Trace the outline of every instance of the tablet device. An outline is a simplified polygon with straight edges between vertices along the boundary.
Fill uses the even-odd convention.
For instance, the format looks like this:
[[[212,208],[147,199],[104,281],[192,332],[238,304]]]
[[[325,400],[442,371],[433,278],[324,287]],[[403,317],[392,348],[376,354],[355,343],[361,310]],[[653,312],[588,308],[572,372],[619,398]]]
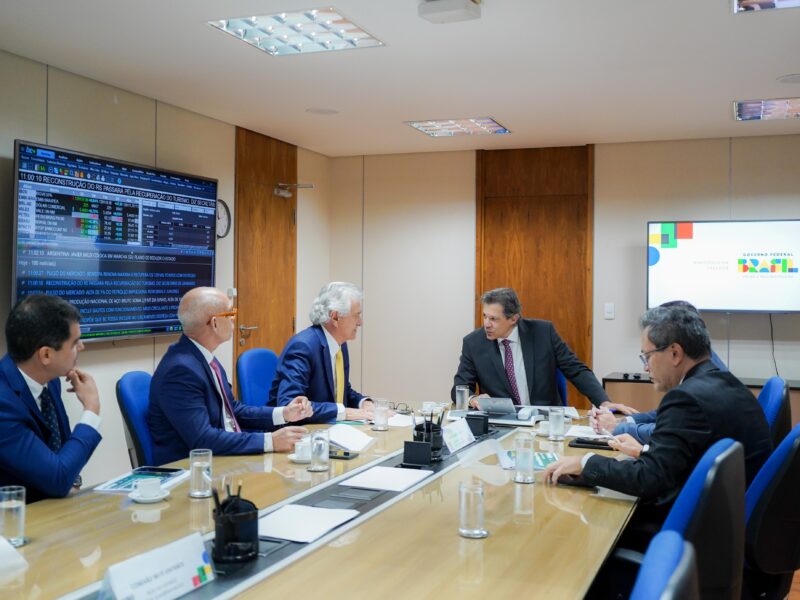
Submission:
[[[616,451],[616,449],[609,447],[607,439],[581,438],[575,438],[568,443],[570,447],[602,450],[611,451]]]
[[[516,419],[516,409],[512,399],[510,398],[506,398],[478,397],[477,399],[480,410],[487,413],[491,416],[509,415]]]

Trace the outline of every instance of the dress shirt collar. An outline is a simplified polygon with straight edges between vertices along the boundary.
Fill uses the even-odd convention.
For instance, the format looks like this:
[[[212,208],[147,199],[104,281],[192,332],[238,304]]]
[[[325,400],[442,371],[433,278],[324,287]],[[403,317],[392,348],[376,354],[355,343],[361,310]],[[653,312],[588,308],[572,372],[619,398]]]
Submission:
[[[213,361],[215,357],[212,352],[211,352],[206,348],[191,338],[187,338],[197,347],[205,359],[209,364]]]
[[[26,383],[34,399],[39,406],[41,401],[40,398],[41,394],[44,388],[44,386],[31,378],[23,371],[17,367],[22,376]]]
[[[498,344],[501,345],[504,339],[508,339],[512,343],[519,343],[520,340],[519,337],[518,325],[515,325],[511,331],[507,338],[498,338]]]
[[[339,350],[340,346],[333,337],[324,326],[321,326],[326,338],[327,344],[329,351],[331,357],[335,357]]]

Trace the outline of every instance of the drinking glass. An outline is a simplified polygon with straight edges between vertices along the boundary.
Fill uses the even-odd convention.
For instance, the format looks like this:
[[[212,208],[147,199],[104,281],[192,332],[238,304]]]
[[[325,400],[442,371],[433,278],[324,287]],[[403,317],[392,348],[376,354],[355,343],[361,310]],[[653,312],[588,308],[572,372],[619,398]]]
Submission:
[[[208,449],[195,449],[190,451],[190,489],[189,496],[196,498],[204,498],[212,496],[212,450]]]
[[[322,430],[316,430],[311,433],[311,463],[307,470],[314,472],[328,471],[330,465],[329,448],[330,450],[329,431],[326,429]]]
[[[564,440],[565,434],[565,423],[564,418],[565,414],[564,407],[549,407],[549,434],[548,439],[552,441],[560,441]]]
[[[456,386],[455,393],[456,403],[455,410],[467,410],[469,401],[470,390],[469,386],[464,385]]]
[[[515,472],[514,481],[519,483],[530,484],[535,483],[534,458],[534,438],[528,433],[519,433],[515,439]]]
[[[489,534],[484,527],[484,490],[482,482],[460,482],[459,487],[459,523],[458,532],[462,537],[471,538],[486,538]]]
[[[12,546],[17,547],[24,545],[27,541],[24,535],[25,519],[25,495],[26,491],[24,486],[5,486],[0,488],[0,535],[4,536]]]
[[[373,399],[373,423],[372,430],[377,431],[384,431],[388,430],[388,419],[389,405],[388,400],[375,398],[377,399]]]

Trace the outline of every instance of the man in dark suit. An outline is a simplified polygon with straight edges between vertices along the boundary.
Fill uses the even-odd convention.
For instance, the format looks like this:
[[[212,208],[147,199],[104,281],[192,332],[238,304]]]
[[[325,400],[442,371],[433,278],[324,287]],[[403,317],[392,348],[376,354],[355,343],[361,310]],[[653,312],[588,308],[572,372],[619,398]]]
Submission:
[[[214,350],[232,337],[236,312],[228,296],[214,288],[196,288],[186,293],[180,303],[178,315],[185,334],[169,348],[155,372],[151,384],[147,422],[152,435],[154,462],[161,464],[188,457],[190,449],[208,448],[218,455],[249,454],[292,451],[295,442],[309,432],[303,427],[284,427],[272,433],[267,433],[288,422],[294,422],[311,416],[312,410],[306,398],[297,396],[282,409],[247,406],[235,401],[225,371],[213,354]]]
[[[556,368],[560,369],[566,378],[595,405],[613,409],[622,409],[622,405],[612,404],[591,370],[579,360],[557,333],[550,321],[521,318],[521,305],[515,291],[509,288],[500,288],[484,293],[481,298],[484,326],[464,337],[459,365],[455,376],[451,397],[455,400],[455,386],[468,385],[472,394],[476,394],[476,383],[484,396],[511,398],[518,405],[560,405],[556,384]],[[477,409],[477,403],[474,397],[469,403]]]
[[[270,393],[269,405],[284,406],[296,395],[308,396],[314,410],[314,415],[310,422],[325,423],[348,419],[362,419],[371,417],[372,401],[352,388],[349,381],[349,357],[347,342],[356,338],[361,323],[363,293],[355,284],[343,282],[332,282],[322,288],[312,307],[310,314],[312,326],[298,333],[288,341],[280,357]]]
[[[77,357],[83,346],[80,337],[80,314],[74,306],[56,296],[31,295],[16,304],[9,315],[5,329],[8,352],[0,361],[0,485],[22,485],[26,487],[26,501],[31,502],[50,497],[64,497],[80,484],[80,472],[101,440],[98,430],[100,405],[96,384],[89,374],[76,368]],[[79,422],[72,432],[61,397],[60,376],[65,376],[84,409]]]
[[[547,467],[545,474],[546,481],[556,482],[561,475],[579,475],[585,484],[603,486],[641,498],[645,507],[654,506],[663,518],[693,469],[708,447],[722,438],[732,438],[744,445],[746,480],[748,485],[772,450],[770,434],[764,413],[753,394],[731,373],[722,371],[710,361],[710,338],[700,315],[682,307],[658,307],[648,311],[641,318],[641,355],[657,391],[666,392],[657,412],[655,428],[647,451],[634,460],[618,461],[613,458],[591,454],[565,457]]]

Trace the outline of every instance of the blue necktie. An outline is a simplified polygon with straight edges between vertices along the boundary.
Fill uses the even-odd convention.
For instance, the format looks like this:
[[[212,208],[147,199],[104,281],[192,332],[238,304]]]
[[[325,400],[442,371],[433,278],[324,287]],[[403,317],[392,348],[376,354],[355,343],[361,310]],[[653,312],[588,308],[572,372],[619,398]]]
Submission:
[[[58,452],[62,445],[61,435],[56,412],[54,400],[47,387],[45,386],[40,396],[41,404],[41,412],[45,422],[50,432],[47,444],[53,452]]]

